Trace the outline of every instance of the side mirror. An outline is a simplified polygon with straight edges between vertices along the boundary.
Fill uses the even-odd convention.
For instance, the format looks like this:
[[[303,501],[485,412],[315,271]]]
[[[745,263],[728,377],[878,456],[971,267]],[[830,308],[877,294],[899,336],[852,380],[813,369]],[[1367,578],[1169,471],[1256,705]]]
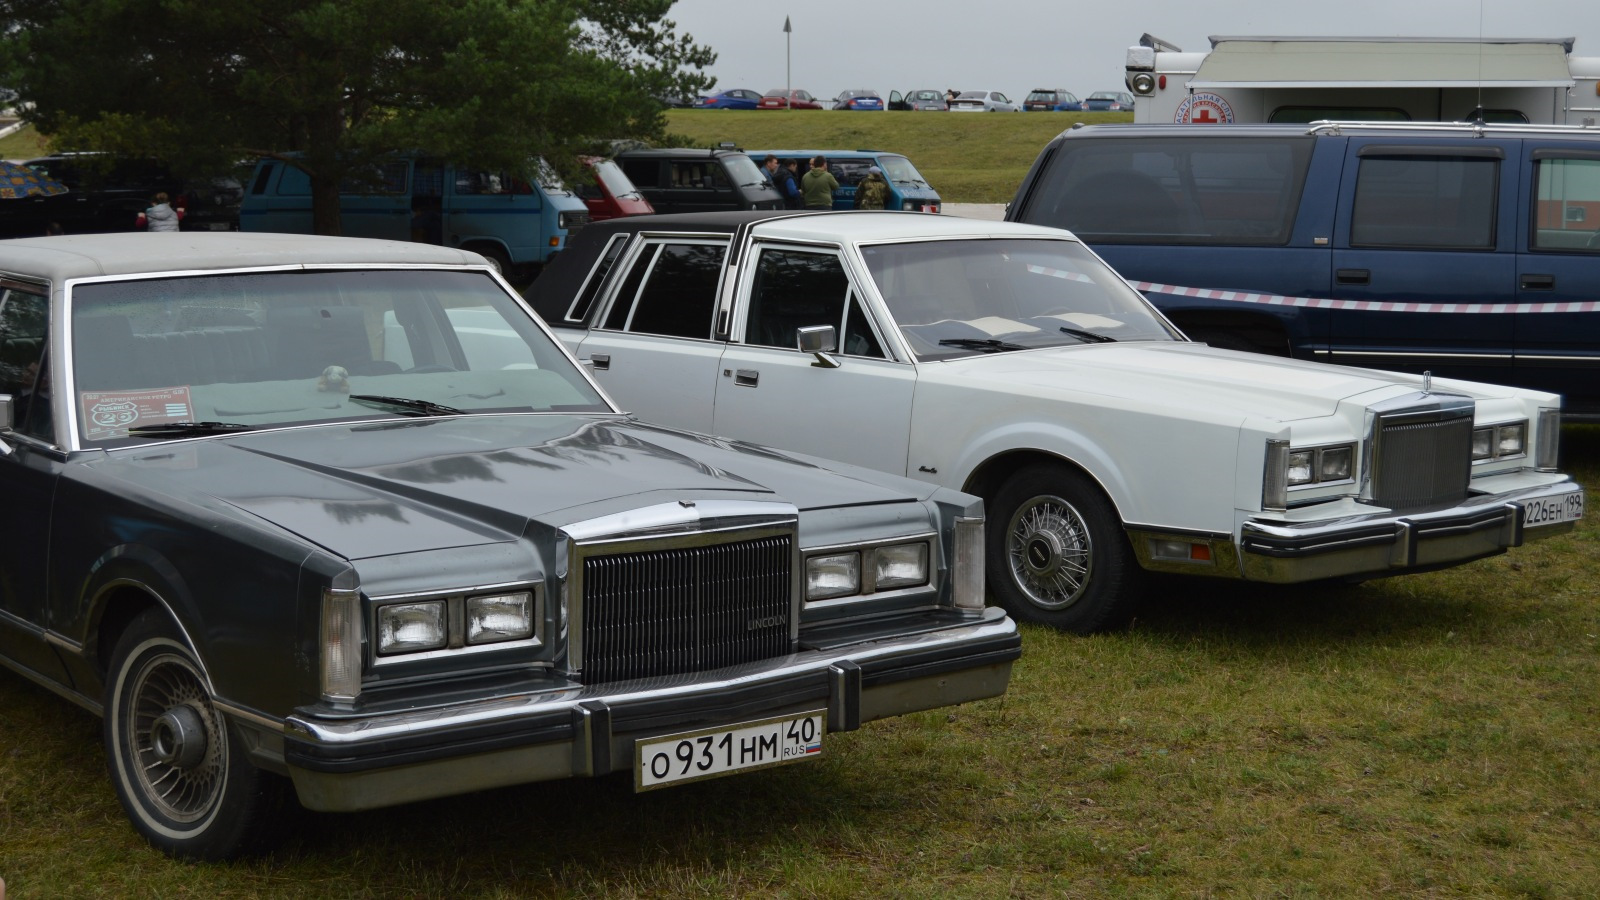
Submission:
[[[797,347],[801,352],[814,354],[817,359],[813,366],[829,368],[838,368],[842,364],[829,354],[837,350],[837,331],[833,325],[821,325],[797,328]]]
[[[0,394],[0,433],[13,431],[14,426],[14,401],[11,394]]]

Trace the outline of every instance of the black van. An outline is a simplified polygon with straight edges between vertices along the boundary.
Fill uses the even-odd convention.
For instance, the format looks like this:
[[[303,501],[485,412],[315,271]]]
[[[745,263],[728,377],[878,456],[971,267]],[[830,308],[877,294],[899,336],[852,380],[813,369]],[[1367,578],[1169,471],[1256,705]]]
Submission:
[[[634,149],[615,154],[615,161],[658,213],[783,209],[783,200],[756,163],[739,150],[675,149]]]
[[[1306,125],[1114,125],[1075,127],[1058,136],[1040,154],[1007,211],[1008,220],[1070,228],[1197,341],[1335,363],[1415,371],[1561,392],[1568,421],[1600,419],[1600,130],[1577,127],[1323,122]]]

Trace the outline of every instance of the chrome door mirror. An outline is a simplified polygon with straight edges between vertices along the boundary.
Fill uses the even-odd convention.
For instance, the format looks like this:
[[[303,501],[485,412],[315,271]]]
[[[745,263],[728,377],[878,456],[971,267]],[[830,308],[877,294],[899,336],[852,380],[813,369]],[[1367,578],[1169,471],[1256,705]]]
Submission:
[[[814,354],[817,358],[816,367],[837,368],[841,365],[831,354],[837,350],[837,331],[833,325],[804,326],[797,329],[797,347],[801,352]]]

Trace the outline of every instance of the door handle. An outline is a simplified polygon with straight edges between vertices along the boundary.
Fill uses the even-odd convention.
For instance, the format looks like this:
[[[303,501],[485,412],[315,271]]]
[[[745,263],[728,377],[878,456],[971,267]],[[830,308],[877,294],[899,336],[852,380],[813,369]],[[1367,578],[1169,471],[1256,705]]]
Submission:
[[[1553,290],[1555,286],[1555,276],[1546,274],[1523,274],[1520,278],[1519,283],[1520,289],[1531,290]]]
[[[757,386],[759,378],[758,370],[740,369],[734,373],[734,378],[736,386],[749,386],[753,387]]]
[[[1336,283],[1357,285],[1370,283],[1370,271],[1366,269],[1336,269]]]
[[[609,370],[610,356],[607,354],[593,354],[590,359],[593,369],[598,370]]]

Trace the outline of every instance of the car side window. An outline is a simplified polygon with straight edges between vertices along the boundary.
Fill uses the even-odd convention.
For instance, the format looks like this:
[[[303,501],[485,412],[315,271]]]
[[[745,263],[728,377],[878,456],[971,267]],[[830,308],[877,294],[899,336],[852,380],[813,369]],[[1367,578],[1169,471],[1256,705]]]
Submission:
[[[1547,151],[1535,151],[1535,212],[1531,245],[1533,249],[1600,253],[1600,155],[1584,158],[1566,158],[1542,155]]]
[[[673,161],[672,166],[672,186],[680,188],[725,189],[730,186],[720,166],[714,162],[708,161]]]
[[[1493,250],[1498,166],[1498,159],[1480,157],[1367,156],[1360,159],[1351,220],[1351,245],[1362,247],[1415,247]]]
[[[758,258],[747,312],[745,344],[796,350],[798,328],[826,325],[832,325],[839,336],[839,352],[848,355],[881,358],[885,355],[837,254],[783,249],[764,249]]]
[[[47,356],[49,321],[49,305],[46,296],[7,286],[0,288],[0,393],[12,396],[14,431],[53,442],[54,435]]]
[[[647,246],[635,261],[607,317],[606,327],[633,333],[704,339],[710,338],[717,305],[717,284],[726,248],[723,244],[686,243],[665,243]]]
[[[639,159],[619,159],[618,162],[630,181],[637,187],[655,187],[660,185],[660,171],[661,167],[658,158],[641,158]]]

